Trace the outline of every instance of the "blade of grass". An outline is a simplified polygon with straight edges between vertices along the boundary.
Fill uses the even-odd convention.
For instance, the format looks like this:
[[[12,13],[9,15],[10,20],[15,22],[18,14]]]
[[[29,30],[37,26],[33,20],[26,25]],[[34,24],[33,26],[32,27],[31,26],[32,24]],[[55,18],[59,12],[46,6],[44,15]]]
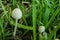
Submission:
[[[60,0],[59,1],[59,7],[60,5]]]
[[[47,29],[49,25],[53,22],[56,16],[60,10],[59,6],[53,14],[49,21],[46,25],[46,29]]]
[[[27,27],[27,25],[28,25],[25,14],[26,13],[25,10],[24,6],[19,3],[20,5],[18,6],[22,9],[23,15],[22,17]],[[26,30],[22,36],[20,37],[22,37],[30,30]]]
[[[54,29],[54,40],[56,39],[56,31]]]
[[[43,9],[42,5],[41,7],[40,5],[41,5],[39,1],[39,20],[42,21]]]
[[[42,21],[44,21],[44,25],[46,25],[48,21],[50,12],[50,10],[47,6],[46,9],[44,16],[44,20]]]
[[[21,7],[23,14],[22,12],[23,16],[22,17],[26,25],[28,25],[26,20],[25,13],[25,7],[24,9],[23,5],[19,4],[20,9]]]
[[[15,8],[16,6],[16,0],[12,0],[13,7]]]
[[[34,40],[38,40],[36,38],[36,14],[37,16],[36,11],[35,0],[32,0],[32,15],[33,27],[33,34]]]
[[[23,25],[18,23],[17,26],[19,28],[21,28],[29,30],[33,30],[33,27]],[[15,24],[15,22],[14,21],[10,21],[10,24],[14,26]]]
[[[3,39],[2,40],[6,39],[5,38],[4,33],[3,21],[4,20],[3,16],[5,16],[7,14],[4,6],[3,5],[1,0],[0,0],[0,4],[4,12],[4,13],[0,20],[1,22],[0,23],[1,27],[0,25],[2,32],[3,36],[2,34]]]
[[[53,31],[51,31],[51,33],[49,35],[47,40],[51,40],[54,35],[55,34],[54,31],[57,32],[57,31],[60,28],[60,23],[58,23],[57,28],[54,29]],[[54,34],[53,33],[54,33]]]
[[[3,38],[3,40],[5,39],[4,32],[3,22],[4,22],[3,18],[1,19],[0,20],[0,26],[2,35],[1,33],[1,35]]]
[[[54,36],[53,32],[54,34],[54,30],[57,31],[59,29],[55,29],[52,31],[51,31],[50,35],[49,35],[47,40],[52,40],[53,35]]]
[[[1,18],[3,18],[7,13],[7,11],[6,11],[4,6],[3,5],[1,0],[0,1],[0,5],[1,5],[4,12],[4,13]]]

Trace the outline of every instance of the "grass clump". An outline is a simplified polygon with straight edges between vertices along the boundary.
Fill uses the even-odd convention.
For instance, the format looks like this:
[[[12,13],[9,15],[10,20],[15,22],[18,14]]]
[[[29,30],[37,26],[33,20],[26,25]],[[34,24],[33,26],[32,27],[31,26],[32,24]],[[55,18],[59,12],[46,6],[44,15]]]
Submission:
[[[0,0],[0,39],[3,40],[11,40],[9,39],[14,40],[54,40],[58,38],[59,40],[60,37],[60,33],[59,35],[60,31],[59,33],[60,27],[60,0],[55,1],[57,0]],[[18,20],[16,36],[14,37],[12,36],[15,23],[15,19],[13,19],[11,15],[13,10],[13,9],[17,8],[21,9],[22,13],[22,18]],[[39,33],[39,30],[38,30],[40,26],[44,26],[45,30],[43,33]],[[45,33],[47,34],[44,34]]]

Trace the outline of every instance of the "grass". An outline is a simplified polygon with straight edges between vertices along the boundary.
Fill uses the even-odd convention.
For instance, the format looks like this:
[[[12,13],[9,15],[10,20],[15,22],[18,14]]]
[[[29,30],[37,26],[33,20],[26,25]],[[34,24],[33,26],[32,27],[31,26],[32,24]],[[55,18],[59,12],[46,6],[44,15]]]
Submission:
[[[40,40],[39,38],[40,38],[39,35],[40,33],[38,31],[39,26],[43,25],[44,27],[45,25],[45,32],[46,32],[48,37],[47,38],[46,40],[55,40],[56,38],[60,38],[59,29],[60,31],[60,0],[55,1],[57,0],[17,0],[19,1],[15,0],[7,1],[9,0],[5,1],[7,0],[0,0],[0,39],[3,40],[9,40],[9,37],[11,39],[20,40],[18,39],[27,40]],[[14,20],[11,16],[11,14],[14,8],[17,8],[18,6],[21,10],[23,15],[21,19],[19,20],[18,21],[18,25],[17,23],[18,28],[17,31],[16,38],[13,38],[13,34],[12,36],[13,32],[13,31],[15,24],[15,18]],[[31,2],[29,3],[23,3],[23,4],[21,3],[25,1],[26,2]],[[45,40],[43,35],[43,39],[41,39],[42,40]],[[55,28],[53,27],[58,26]]]
[[[37,14],[36,11],[35,0],[33,0],[32,5],[32,15],[33,27],[33,32],[34,40],[38,40],[35,38],[37,37],[36,34],[36,18]]]

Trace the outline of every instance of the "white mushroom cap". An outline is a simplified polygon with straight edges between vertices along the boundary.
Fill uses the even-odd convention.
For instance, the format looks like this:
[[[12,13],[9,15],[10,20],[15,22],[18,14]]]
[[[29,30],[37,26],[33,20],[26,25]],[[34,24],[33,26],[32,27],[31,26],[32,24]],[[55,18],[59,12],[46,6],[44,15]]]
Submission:
[[[54,28],[57,28],[57,26],[54,26]]]
[[[19,8],[15,8],[12,12],[12,17],[16,19],[20,19],[22,17],[22,13],[20,9]]]
[[[38,30],[40,33],[44,32],[45,31],[45,27],[44,26],[40,26]]]
[[[58,38],[54,40],[60,40]]]

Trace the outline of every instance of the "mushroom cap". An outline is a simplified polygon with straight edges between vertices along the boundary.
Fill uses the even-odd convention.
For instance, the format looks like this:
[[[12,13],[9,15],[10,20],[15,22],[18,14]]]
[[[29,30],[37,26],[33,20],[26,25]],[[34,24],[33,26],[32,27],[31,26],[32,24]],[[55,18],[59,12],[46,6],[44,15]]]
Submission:
[[[58,38],[54,40],[60,40]]]
[[[44,26],[40,26],[38,30],[40,33],[44,32],[45,31],[45,27]]]
[[[22,15],[22,13],[20,9],[19,8],[15,8],[12,12],[12,17],[16,19],[21,19]]]

